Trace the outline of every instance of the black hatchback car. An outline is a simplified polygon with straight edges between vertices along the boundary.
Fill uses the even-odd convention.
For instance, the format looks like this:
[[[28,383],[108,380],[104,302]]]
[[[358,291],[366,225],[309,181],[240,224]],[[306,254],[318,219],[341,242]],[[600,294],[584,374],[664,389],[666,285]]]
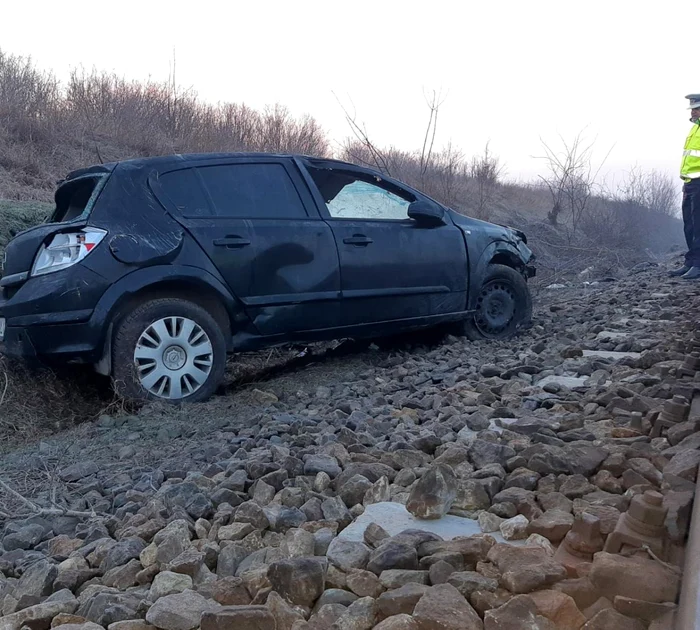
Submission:
[[[70,173],[57,189],[55,210],[47,222],[18,235],[7,245],[0,288],[0,351],[6,355],[94,364],[98,372],[112,377],[118,391],[128,397],[196,401],[210,397],[222,380],[227,353],[286,343],[349,337],[375,337],[454,321],[472,338],[506,338],[531,319],[531,300],[526,280],[534,274],[533,257],[522,232],[462,216],[412,188],[372,170],[333,160],[290,155],[248,154],[201,154],[148,158],[95,166]]]

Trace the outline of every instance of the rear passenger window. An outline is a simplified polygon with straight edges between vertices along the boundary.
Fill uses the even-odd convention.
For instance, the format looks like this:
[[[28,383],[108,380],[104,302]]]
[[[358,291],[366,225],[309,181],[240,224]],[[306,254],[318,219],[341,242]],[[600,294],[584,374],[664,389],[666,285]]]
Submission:
[[[199,167],[198,170],[213,201],[215,213],[220,216],[243,218],[276,218],[280,219],[306,217],[306,212],[296,189],[285,168],[280,164],[233,164],[216,166]]]
[[[211,211],[202,187],[193,169],[184,169],[161,174],[158,180],[162,189],[177,209],[182,216],[211,216]]]

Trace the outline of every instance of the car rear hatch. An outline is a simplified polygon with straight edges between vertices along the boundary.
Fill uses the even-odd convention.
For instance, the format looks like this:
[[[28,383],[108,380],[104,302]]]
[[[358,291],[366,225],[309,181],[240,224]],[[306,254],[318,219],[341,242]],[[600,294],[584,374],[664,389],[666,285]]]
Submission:
[[[12,293],[28,279],[37,253],[43,244],[53,235],[66,231],[74,231],[86,226],[92,210],[111,172],[111,168],[104,165],[71,173],[59,186],[55,194],[55,208],[45,223],[24,231],[14,237],[8,244],[4,253],[0,283],[4,297],[11,297]]]

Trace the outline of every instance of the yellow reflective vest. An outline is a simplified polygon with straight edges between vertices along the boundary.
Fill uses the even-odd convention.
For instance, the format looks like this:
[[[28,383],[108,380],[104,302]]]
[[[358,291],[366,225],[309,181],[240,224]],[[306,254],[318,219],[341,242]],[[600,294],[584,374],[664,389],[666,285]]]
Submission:
[[[700,123],[695,123],[692,128],[686,140],[683,153],[683,157],[681,167],[681,176],[686,182],[691,180],[700,178]]]

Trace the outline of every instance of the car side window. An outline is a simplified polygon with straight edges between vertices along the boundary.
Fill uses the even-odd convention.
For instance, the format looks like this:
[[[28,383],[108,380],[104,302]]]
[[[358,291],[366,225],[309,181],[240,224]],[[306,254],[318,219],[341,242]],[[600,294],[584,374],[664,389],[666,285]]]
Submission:
[[[408,207],[413,200],[400,195],[388,185],[377,178],[376,182],[370,180],[370,176],[360,176],[356,173],[333,170],[310,168],[310,174],[320,191],[331,217],[339,219],[400,220],[408,219]]]
[[[239,163],[222,165],[197,167],[197,169],[211,197],[216,215],[239,218],[281,219],[302,218],[308,216],[294,184],[283,165],[272,163]]]
[[[177,210],[180,215],[192,217],[201,217],[211,216],[211,211],[202,187],[193,169],[189,168],[164,173],[159,176],[158,181],[163,191]]]

